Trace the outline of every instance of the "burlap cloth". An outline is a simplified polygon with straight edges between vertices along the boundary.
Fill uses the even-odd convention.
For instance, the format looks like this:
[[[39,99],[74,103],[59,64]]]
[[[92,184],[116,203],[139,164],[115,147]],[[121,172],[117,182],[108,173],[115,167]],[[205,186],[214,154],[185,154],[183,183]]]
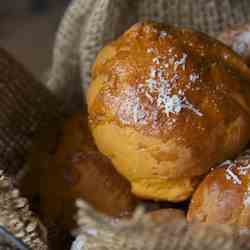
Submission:
[[[22,77],[22,73],[17,77],[12,73],[12,65],[6,66],[11,60],[6,60],[4,67],[11,69],[0,75],[0,118],[0,168],[4,169],[12,176],[19,173],[36,135],[45,126],[53,126],[54,122],[62,117],[61,107],[70,112],[82,109],[84,102],[82,98],[84,92],[90,81],[90,68],[99,49],[123,32],[131,25],[140,20],[151,19],[183,26],[189,26],[214,36],[228,26],[250,22],[250,0],[244,0],[97,0],[75,0],[70,5],[62,21],[56,39],[53,64],[46,84],[51,93],[43,86],[32,79],[28,76]],[[184,224],[157,226],[143,219],[141,211],[137,210],[134,220],[120,224],[113,223],[110,219],[98,214],[83,203],[79,203],[79,217],[78,221],[80,226],[77,239],[72,246],[72,250],[126,249],[141,249],[150,250],[173,249],[177,250],[192,249],[218,249],[225,250],[250,249],[249,241],[242,241],[237,238],[234,228],[214,226],[195,229]],[[16,72],[24,69],[14,66]]]

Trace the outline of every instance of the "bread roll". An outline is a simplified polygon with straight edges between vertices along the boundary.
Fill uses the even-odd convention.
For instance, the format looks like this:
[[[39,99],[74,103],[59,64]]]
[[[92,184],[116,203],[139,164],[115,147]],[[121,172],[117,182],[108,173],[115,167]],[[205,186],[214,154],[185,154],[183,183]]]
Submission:
[[[43,163],[44,165],[37,169],[29,178],[37,181],[40,178],[39,192],[40,196],[40,213],[44,219],[49,224],[59,225],[68,230],[75,227],[74,217],[76,210],[75,203],[76,199],[80,198],[85,200],[98,210],[108,215],[115,217],[129,216],[133,210],[137,203],[135,197],[131,194],[129,182],[117,173],[110,160],[101,154],[95,146],[87,124],[87,118],[84,118],[84,114],[76,114],[65,121],[63,128],[59,129],[57,139],[53,150],[50,151],[49,159]],[[32,187],[28,185],[33,182],[26,182],[26,189]],[[36,168],[34,160],[33,161],[33,169]]]
[[[204,179],[195,192],[191,201],[187,217],[189,221],[200,222],[210,224],[235,224],[241,227],[250,228],[250,150],[248,150],[234,161],[226,161],[210,172],[208,176]]]
[[[110,158],[118,171],[129,180],[132,185],[132,192],[143,199],[150,199],[177,202],[185,200],[190,197],[203,175],[216,164],[234,156],[242,150],[249,140],[250,136],[250,90],[249,86],[250,78],[250,72],[247,66],[237,54],[219,42],[203,34],[187,29],[182,29],[151,22],[143,22],[133,26],[119,38],[100,51],[92,70],[92,81],[88,91],[88,101],[89,118],[92,132],[97,145],[100,151]]]

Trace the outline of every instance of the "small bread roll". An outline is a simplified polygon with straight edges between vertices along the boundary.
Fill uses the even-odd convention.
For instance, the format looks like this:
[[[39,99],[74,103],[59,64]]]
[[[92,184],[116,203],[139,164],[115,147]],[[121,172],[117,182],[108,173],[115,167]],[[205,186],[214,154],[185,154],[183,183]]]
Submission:
[[[77,114],[66,120],[63,126],[60,130],[57,137],[57,142],[45,166],[40,166],[40,177],[37,172],[35,176],[29,177],[35,179],[41,178],[39,187],[40,201],[40,213],[44,219],[49,224],[61,225],[64,229],[72,229],[75,225],[74,217],[76,210],[75,203],[76,199],[80,198],[85,200],[98,210],[108,215],[115,217],[129,216],[135,207],[137,202],[130,190],[130,185],[127,180],[117,173],[110,160],[99,152],[93,142],[93,140],[87,125],[87,118],[82,114]]]
[[[178,209],[174,209],[170,208],[167,209],[162,209],[156,210],[146,214],[146,216],[150,216],[148,217],[153,220],[155,223],[162,224],[171,224],[180,221],[186,221],[185,214],[182,210]]]
[[[189,221],[199,222],[211,224],[235,224],[246,228],[250,228],[250,150],[248,150],[234,161],[226,161],[219,166],[214,170],[211,171],[198,187],[194,194],[189,208],[187,217]]]
[[[250,70],[238,55],[222,44],[203,34],[187,29],[182,29],[151,22],[143,22],[135,25],[126,32],[117,40],[106,46],[98,55],[92,73],[92,81],[88,91],[88,106],[90,123],[93,136],[100,151],[110,158],[118,171],[130,181],[133,193],[141,198],[176,202],[185,200],[191,196],[201,178],[205,174],[216,164],[234,156],[242,150],[249,140],[250,136]]]

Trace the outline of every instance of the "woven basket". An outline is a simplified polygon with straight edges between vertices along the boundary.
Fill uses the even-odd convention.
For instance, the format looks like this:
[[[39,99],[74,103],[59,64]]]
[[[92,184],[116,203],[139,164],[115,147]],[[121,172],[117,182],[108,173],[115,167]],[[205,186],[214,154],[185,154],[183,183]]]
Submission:
[[[20,172],[34,140],[34,135],[48,125],[53,126],[54,122],[62,117],[62,109],[68,113],[82,110],[84,103],[84,93],[90,81],[90,69],[100,48],[110,41],[118,36],[134,23],[141,20],[150,19],[177,25],[186,26],[205,32],[216,37],[219,32],[232,25],[240,25],[250,21],[250,1],[246,0],[116,0],[75,0],[70,5],[61,23],[56,39],[52,68],[46,85],[48,89],[33,80],[25,80],[21,77],[13,78],[9,71],[7,77],[0,74],[0,108],[2,109],[0,123],[0,154],[1,158],[0,167],[13,177]],[[159,226],[145,219],[143,212],[140,208],[136,211],[133,220],[115,223],[109,218],[97,213],[84,202],[78,201],[79,213],[78,217],[79,229],[76,233],[77,237],[72,246],[72,250],[116,250],[120,249],[133,250],[173,249],[178,250],[191,249],[216,249],[227,250],[250,249],[250,245],[247,240],[242,240],[237,237],[236,228],[224,226],[204,226],[199,228],[183,223]]]

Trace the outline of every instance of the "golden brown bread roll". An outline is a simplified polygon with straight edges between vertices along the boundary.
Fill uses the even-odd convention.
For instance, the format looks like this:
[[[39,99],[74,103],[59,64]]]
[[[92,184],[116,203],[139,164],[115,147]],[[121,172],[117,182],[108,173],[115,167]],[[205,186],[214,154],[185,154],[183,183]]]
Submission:
[[[129,182],[117,173],[110,160],[101,154],[97,149],[94,143],[87,125],[87,118],[82,114],[76,114],[65,121],[63,128],[59,130],[57,141],[46,166],[42,166],[41,175],[41,180],[39,189],[40,197],[40,212],[42,216],[49,224],[53,223],[62,226],[66,229],[70,229],[75,226],[74,215],[76,211],[75,204],[76,199],[81,198],[89,202],[95,208],[102,212],[114,217],[129,216],[136,205],[136,198],[131,194]],[[36,176],[29,177],[38,180],[39,174],[35,172]]]
[[[161,224],[169,224],[174,223],[178,221],[186,221],[185,214],[182,210],[178,209],[174,209],[170,208],[167,209],[161,209],[150,212],[146,214],[146,215],[156,223]]]
[[[234,161],[226,161],[217,168],[209,173],[196,190],[191,201],[187,217],[189,221],[201,222],[211,224],[235,224],[244,227],[250,228],[250,150],[248,150]]]
[[[151,22],[143,22],[135,25],[131,28],[117,40],[106,46],[98,55],[92,73],[92,82],[88,91],[88,102],[89,118],[92,132],[99,150],[109,157],[119,172],[131,182],[133,193],[142,198],[177,202],[187,199],[192,194],[202,175],[206,174],[212,166],[239,153],[249,140],[250,136],[250,90],[249,86],[250,78],[250,72],[246,64],[232,51],[221,43],[210,38],[203,34],[187,29],[182,29]]]

